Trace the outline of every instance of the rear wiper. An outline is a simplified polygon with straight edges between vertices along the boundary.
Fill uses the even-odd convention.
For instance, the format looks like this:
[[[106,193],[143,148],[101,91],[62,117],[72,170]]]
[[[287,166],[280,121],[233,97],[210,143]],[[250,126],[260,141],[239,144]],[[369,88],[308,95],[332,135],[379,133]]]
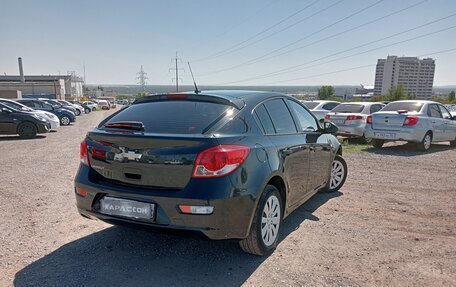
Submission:
[[[115,122],[105,123],[103,126],[103,127],[108,128],[119,129],[132,130],[139,131],[143,131],[145,130],[144,125],[142,122],[132,121],[124,121],[120,122]]]

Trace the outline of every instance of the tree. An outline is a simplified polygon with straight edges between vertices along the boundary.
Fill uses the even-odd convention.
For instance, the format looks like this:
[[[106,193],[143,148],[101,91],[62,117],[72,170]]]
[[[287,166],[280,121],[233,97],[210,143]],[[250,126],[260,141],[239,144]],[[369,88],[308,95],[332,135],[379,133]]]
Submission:
[[[450,101],[451,103],[456,101],[456,98],[455,91],[451,91],[448,96],[449,103]]]
[[[318,98],[321,100],[325,100],[329,99],[334,96],[335,90],[334,92],[334,88],[331,86],[323,86],[319,89],[318,90]]]
[[[402,85],[400,85],[390,88],[386,96],[387,100],[389,101],[393,101],[402,100],[407,98],[407,96],[404,90]]]
[[[413,93],[409,92],[407,95],[407,99],[410,100],[412,100],[417,98],[415,93]]]

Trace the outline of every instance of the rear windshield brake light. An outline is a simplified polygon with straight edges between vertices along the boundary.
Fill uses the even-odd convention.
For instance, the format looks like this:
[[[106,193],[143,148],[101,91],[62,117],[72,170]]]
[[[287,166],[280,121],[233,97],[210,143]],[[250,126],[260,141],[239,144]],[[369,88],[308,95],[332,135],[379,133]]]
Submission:
[[[140,131],[144,131],[144,124],[141,122],[113,122],[109,123],[106,123],[102,126],[106,128],[121,129],[133,130]]]

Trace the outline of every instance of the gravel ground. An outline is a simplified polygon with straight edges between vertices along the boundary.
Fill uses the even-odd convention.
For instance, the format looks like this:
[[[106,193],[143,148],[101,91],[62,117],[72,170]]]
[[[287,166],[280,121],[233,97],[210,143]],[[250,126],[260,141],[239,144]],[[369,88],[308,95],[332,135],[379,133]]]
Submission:
[[[101,111],[79,117],[77,123],[70,127],[63,127],[57,132],[32,140],[19,140],[14,137],[0,137],[0,286],[127,286],[131,285],[160,286],[237,286],[243,284],[247,286],[456,286],[456,150],[446,145],[434,145],[429,153],[425,154],[409,151],[408,147],[391,144],[380,151],[370,150],[345,155],[350,171],[348,180],[341,192],[330,194],[318,194],[285,220],[281,242],[274,254],[267,258],[254,257],[241,252],[235,241],[206,241],[189,235],[163,234],[118,227],[80,217],[76,210],[72,182],[78,166],[79,144],[86,132],[112,111]]]

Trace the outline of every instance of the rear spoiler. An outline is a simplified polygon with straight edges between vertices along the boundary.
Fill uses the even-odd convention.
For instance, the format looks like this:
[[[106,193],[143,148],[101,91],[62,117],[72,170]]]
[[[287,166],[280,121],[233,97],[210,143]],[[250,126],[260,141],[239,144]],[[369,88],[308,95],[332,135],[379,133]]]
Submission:
[[[185,101],[206,102],[222,104],[232,106],[240,110],[245,104],[243,100],[238,98],[232,97],[228,97],[221,95],[207,95],[201,94],[179,93],[175,93],[173,94],[165,94],[151,95],[140,98],[136,100],[132,104],[138,104],[148,102],[171,101]]]

